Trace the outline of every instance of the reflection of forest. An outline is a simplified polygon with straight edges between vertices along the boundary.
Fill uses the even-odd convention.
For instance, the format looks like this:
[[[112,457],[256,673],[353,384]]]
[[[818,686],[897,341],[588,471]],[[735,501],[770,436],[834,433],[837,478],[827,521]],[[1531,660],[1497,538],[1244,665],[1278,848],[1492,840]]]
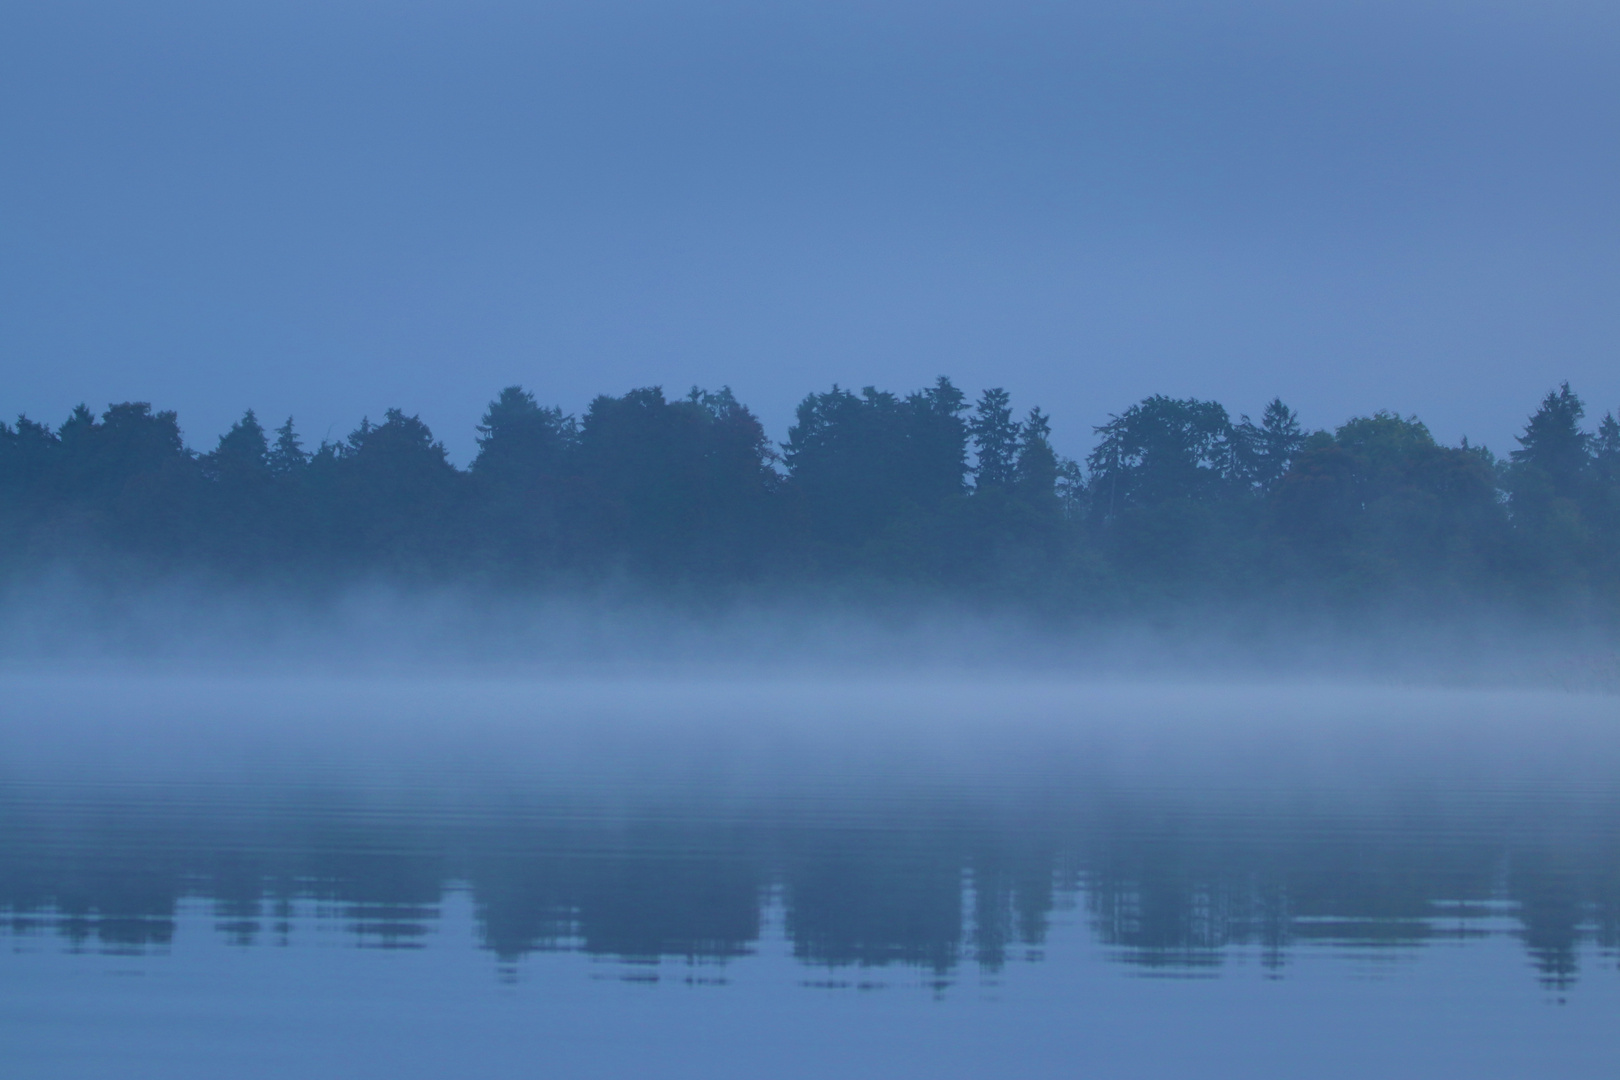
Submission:
[[[964,961],[994,970],[1014,957],[1039,954],[1053,910],[1076,905],[1117,960],[1173,972],[1218,966],[1233,948],[1252,949],[1275,970],[1301,945],[1415,949],[1434,939],[1480,936],[1489,917],[1510,914],[1543,981],[1554,987],[1574,983],[1581,946],[1620,947],[1620,848],[1610,815],[1556,815],[1530,822],[1522,810],[1463,827],[1442,815],[1304,820],[1143,808],[1045,810],[1041,816],[941,806],[827,816],[760,807],[723,814],[542,812],[423,814],[330,802],[290,808],[240,797],[31,802],[12,789],[0,802],[0,900],[14,934],[58,934],[76,948],[138,951],[170,942],[180,900],[198,896],[213,903],[217,929],[234,943],[284,942],[296,932],[294,912],[312,905],[341,919],[363,944],[409,948],[428,931],[446,888],[469,888],[484,944],[505,962],[537,950],[571,950],[629,959],[724,959],[749,953],[776,903],[795,957],[812,965],[909,965],[945,978]]]

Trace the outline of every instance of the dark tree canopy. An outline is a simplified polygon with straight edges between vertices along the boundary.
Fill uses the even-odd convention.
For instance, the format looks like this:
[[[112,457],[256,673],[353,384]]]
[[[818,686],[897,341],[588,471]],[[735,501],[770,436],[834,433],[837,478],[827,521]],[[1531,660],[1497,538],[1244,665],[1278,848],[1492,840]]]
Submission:
[[[1055,497],[1061,467],[1059,459],[1050,442],[1051,427],[1049,418],[1037,407],[1033,407],[1019,428],[1012,474],[1013,484],[1019,492],[1033,498],[1047,500]]]
[[[902,397],[867,386],[859,395],[835,386],[830,392],[810,395],[798,406],[795,424],[789,428],[784,457],[791,486],[802,501],[814,531],[834,543],[859,543],[871,540],[907,509],[929,509],[964,490],[968,426],[960,415],[965,409],[965,396],[942,376],[934,386]]]
[[[1505,462],[1478,445],[1441,446],[1420,419],[1385,411],[1348,420],[1332,431],[1307,431],[1281,399],[1267,403],[1257,423],[1215,402],[1155,395],[1130,406],[1099,428],[1084,468],[1053,450],[1051,418],[1037,407],[1018,414],[1006,389],[984,389],[974,403],[946,378],[910,393],[836,387],[804,398],[778,451],[755,415],[726,388],[669,399],[658,386],[596,397],[577,419],[516,385],[501,390],[477,424],[478,454],[463,471],[419,417],[390,407],[379,424],[364,419],[345,440],[306,450],[291,417],[269,433],[250,409],[204,454],[187,449],[176,415],[137,401],[110,405],[99,416],[81,404],[55,429],[25,416],[0,427],[0,571],[23,576],[58,562],[335,583],[379,575],[571,588],[625,581],[718,596],[733,588],[900,588],[1023,603],[1055,611],[1184,600],[1370,605],[1406,598],[1570,605],[1620,616],[1620,425],[1611,411],[1588,431],[1583,401],[1565,384],[1544,397]]]
[[[276,439],[274,444],[268,451],[266,456],[267,464],[271,472],[280,477],[290,477],[299,473],[308,462],[310,456],[304,451],[302,441],[296,434],[293,417],[289,417],[285,423],[276,430]]]
[[[517,386],[509,386],[490,405],[477,428],[479,451],[471,466],[473,474],[499,482],[527,485],[559,479],[566,472],[568,460],[578,441],[578,429],[573,416],[565,416],[560,408],[545,408],[538,405],[532,394]]]
[[[1506,519],[1497,497],[1493,471],[1483,456],[1466,449],[1440,447],[1422,422],[1385,412],[1349,420],[1328,440],[1319,438],[1299,455],[1277,486],[1274,503],[1281,534],[1293,554],[1308,561],[1322,579],[1343,590],[1449,580],[1460,574],[1478,580],[1488,577],[1491,561],[1500,558]]]
[[[1009,394],[1003,388],[993,388],[983,392],[968,423],[976,457],[974,469],[975,486],[981,489],[993,487],[1009,487],[1014,482],[1022,434],[1021,425],[1013,420]]]
[[[237,484],[267,475],[270,470],[270,447],[266,435],[253,410],[249,409],[241,420],[235,423],[228,432],[220,437],[217,447],[204,459],[208,474],[226,484]]]
[[[1305,434],[1295,413],[1277,397],[1265,407],[1260,425],[1254,425],[1245,414],[1233,434],[1237,467],[1248,481],[1263,491],[1270,491],[1283,476],[1305,443]]]
[[[758,528],[763,506],[777,481],[762,425],[726,388],[714,394],[694,388],[686,398],[669,402],[659,387],[636,389],[619,398],[600,396],[592,402],[579,429],[578,475],[592,497],[591,516],[600,533],[639,562],[666,573],[683,564],[748,560],[747,540]]]
[[[1096,429],[1101,439],[1086,461],[1092,473],[1095,510],[1106,519],[1130,507],[1150,507],[1174,500],[1208,500],[1224,495],[1236,476],[1235,435],[1227,412],[1219,403],[1153,395]]]
[[[1511,460],[1526,470],[1533,470],[1556,495],[1571,497],[1577,494],[1590,464],[1591,436],[1581,430],[1580,422],[1585,412],[1584,404],[1566,382],[1557,390],[1547,394],[1538,410],[1529,419],[1523,435],[1516,437],[1521,447],[1511,452]]]

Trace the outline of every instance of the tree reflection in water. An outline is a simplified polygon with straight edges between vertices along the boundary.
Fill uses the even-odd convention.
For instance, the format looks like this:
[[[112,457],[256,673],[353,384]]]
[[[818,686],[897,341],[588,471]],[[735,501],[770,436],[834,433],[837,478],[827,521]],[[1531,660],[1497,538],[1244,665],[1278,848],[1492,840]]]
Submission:
[[[1078,789],[1063,799],[981,806],[970,795],[917,802],[841,797],[836,806],[758,798],[726,809],[676,803],[640,807],[485,803],[446,810],[442,798],[398,795],[389,802],[226,786],[112,791],[1,787],[0,900],[13,935],[55,934],[71,949],[142,952],[169,946],[182,900],[199,897],[213,904],[216,931],[240,947],[296,943],[300,911],[340,920],[361,944],[397,949],[421,943],[447,890],[465,887],[473,899],[481,942],[505,965],[535,951],[570,950],[633,961],[727,961],[750,954],[769,932],[773,907],[793,954],[802,964],[833,967],[903,965],[946,980],[965,963],[995,972],[1011,960],[1039,958],[1054,909],[1077,907],[1100,944],[1119,962],[1169,974],[1207,974],[1244,949],[1282,978],[1294,950],[1327,944],[1342,950],[1418,950],[1432,942],[1485,935],[1508,912],[1543,983],[1560,990],[1576,983],[1583,946],[1612,951],[1620,944],[1620,822],[1610,795],[1568,801],[1480,799],[1461,817],[1456,807],[1283,814],[1183,801],[1094,797]]]

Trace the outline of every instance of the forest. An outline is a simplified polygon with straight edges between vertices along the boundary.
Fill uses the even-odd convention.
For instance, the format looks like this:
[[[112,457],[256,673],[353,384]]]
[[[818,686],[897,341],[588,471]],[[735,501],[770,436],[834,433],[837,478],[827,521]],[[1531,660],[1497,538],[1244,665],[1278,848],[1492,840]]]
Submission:
[[[1566,383],[1544,396],[1504,458],[1479,445],[1442,446],[1417,417],[1384,412],[1349,419],[1333,430],[1306,430],[1283,401],[1273,400],[1256,421],[1213,402],[1153,395],[1109,417],[1082,463],[1055,454],[1045,412],[1016,410],[1004,389],[987,389],[974,401],[945,377],[910,394],[834,388],[805,396],[781,445],[727,388],[670,398],[657,386],[597,397],[579,417],[545,405],[519,386],[501,390],[479,422],[476,459],[460,470],[421,419],[394,408],[338,441],[306,446],[292,419],[268,428],[251,409],[205,452],[186,446],[177,414],[139,402],[114,403],[98,416],[82,404],[56,428],[23,416],[0,430],[0,575],[13,581],[59,566],[106,581],[171,577],[321,589],[367,580],[472,584],[506,591],[577,592],[626,587],[700,599],[801,591],[864,597],[929,595],[1057,613],[1136,610],[1174,602],[1358,608],[1479,603],[1607,620],[1620,612],[1620,426],[1612,412],[1589,424],[1584,403]]]

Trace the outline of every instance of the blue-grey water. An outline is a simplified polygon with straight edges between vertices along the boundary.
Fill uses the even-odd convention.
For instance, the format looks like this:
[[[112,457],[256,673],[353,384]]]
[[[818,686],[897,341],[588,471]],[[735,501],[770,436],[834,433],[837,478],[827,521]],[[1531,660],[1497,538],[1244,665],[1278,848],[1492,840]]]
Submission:
[[[10,673],[0,677],[0,1070],[6,1077],[1013,1076],[1613,1077],[1620,1062],[1620,699],[1600,695],[1317,685],[1132,685],[931,674],[889,678],[721,676],[222,678]]]

